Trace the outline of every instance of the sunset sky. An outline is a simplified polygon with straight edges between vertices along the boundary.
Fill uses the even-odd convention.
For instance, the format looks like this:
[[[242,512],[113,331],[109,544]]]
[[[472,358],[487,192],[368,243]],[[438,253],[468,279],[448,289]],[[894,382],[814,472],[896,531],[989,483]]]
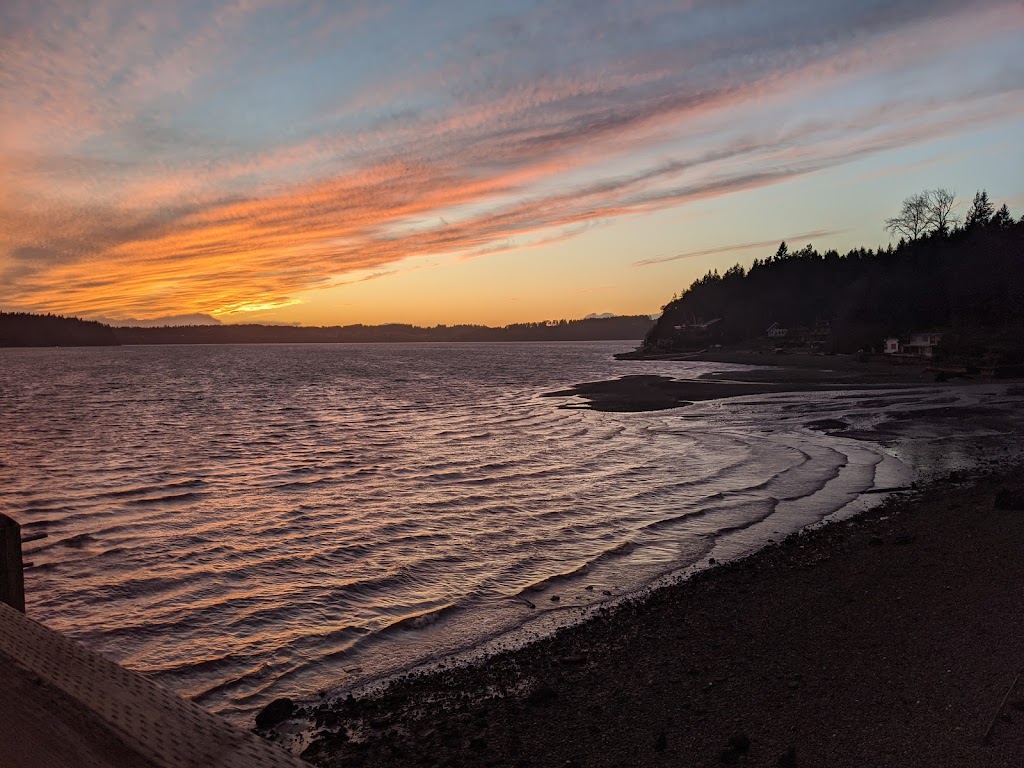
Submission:
[[[651,313],[704,272],[772,254],[779,240],[826,249],[889,243],[881,224],[909,193],[940,186],[957,190],[961,214],[979,187],[1020,217],[1024,205],[1024,3],[929,0],[582,2],[153,2],[5,0],[0,5],[0,310],[39,311],[118,320],[201,314],[226,322],[485,324],[582,316],[590,312]]]

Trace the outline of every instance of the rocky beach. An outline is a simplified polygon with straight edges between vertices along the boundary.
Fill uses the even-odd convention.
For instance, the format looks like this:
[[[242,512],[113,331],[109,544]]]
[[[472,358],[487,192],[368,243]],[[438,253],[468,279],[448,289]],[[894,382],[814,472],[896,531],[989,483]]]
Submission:
[[[588,620],[469,665],[452,662],[403,676],[369,692],[328,697],[301,706],[282,701],[262,714],[261,730],[321,766],[533,766],[724,765],[771,766],[1016,766],[1024,763],[1024,609],[1019,590],[1024,577],[1024,478],[1019,451],[1011,441],[989,446],[973,470],[932,471],[930,481],[904,488],[872,489],[882,503],[850,519],[819,524],[730,563],[710,561],[670,583],[604,607]],[[974,407],[956,401],[957,382],[944,385],[945,395],[916,387],[933,384],[933,374],[922,367],[867,366],[819,358],[784,367],[765,366],[684,380],[661,376],[628,376],[548,393],[572,406],[608,411],[661,410],[703,400],[766,394],[852,390],[837,397],[837,417],[854,401],[889,409],[888,417],[868,429],[852,427],[841,418],[818,418],[802,426],[895,449],[923,427],[938,435],[1014,429],[1013,386]],[[786,411],[798,419],[803,409],[796,400]]]
[[[448,668],[400,679],[377,695],[323,702],[291,714],[310,723],[315,737],[303,756],[321,766],[447,765],[542,766],[708,765],[791,766],[1018,766],[1024,763],[1024,685],[1017,677],[1024,663],[1024,558],[1024,482],[1019,465],[970,475],[952,475],[920,489],[894,494],[865,515],[792,536],[735,563],[714,565],[690,579],[610,609],[593,620],[472,666]]]

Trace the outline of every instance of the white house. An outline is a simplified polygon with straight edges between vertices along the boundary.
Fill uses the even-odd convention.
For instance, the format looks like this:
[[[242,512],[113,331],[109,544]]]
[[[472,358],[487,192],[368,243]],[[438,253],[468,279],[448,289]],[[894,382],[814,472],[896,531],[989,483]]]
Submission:
[[[895,337],[891,337],[884,340],[884,354],[898,354],[901,352],[899,339]]]
[[[770,338],[785,338],[788,334],[788,329],[780,326],[778,322],[774,322],[767,330],[767,336]]]
[[[912,333],[907,344],[903,345],[902,350],[908,354],[929,358],[933,356],[934,350],[940,342],[942,337],[942,333],[936,332],[923,332],[921,333]]]

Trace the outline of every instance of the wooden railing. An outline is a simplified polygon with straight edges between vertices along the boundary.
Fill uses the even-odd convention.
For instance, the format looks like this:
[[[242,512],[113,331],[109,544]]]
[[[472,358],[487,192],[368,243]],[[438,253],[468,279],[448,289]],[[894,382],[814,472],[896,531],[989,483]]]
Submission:
[[[46,765],[54,768],[98,764],[137,768],[311,768],[307,763],[251,732],[241,730],[144,676],[124,668],[26,616],[23,569],[32,565],[22,560],[22,544],[47,537],[42,531],[22,536],[19,523],[0,513],[0,671],[23,670],[32,684],[21,691],[33,701],[6,698],[7,677],[0,682],[0,758],[0,765]],[[9,715],[3,708],[13,706],[21,711],[30,704],[32,712],[42,713],[35,732],[8,731]],[[106,755],[110,743],[122,745],[118,763],[79,759],[80,755]],[[37,732],[52,733],[55,743],[63,746],[56,752],[34,737]]]
[[[10,606],[21,612],[25,612],[25,601],[21,530],[18,523],[6,515],[0,514],[0,602]]]

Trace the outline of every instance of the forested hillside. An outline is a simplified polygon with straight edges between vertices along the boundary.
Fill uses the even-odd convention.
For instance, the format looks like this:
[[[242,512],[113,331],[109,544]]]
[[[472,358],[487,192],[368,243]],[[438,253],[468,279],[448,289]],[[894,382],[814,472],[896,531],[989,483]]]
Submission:
[[[663,315],[644,342],[648,348],[687,344],[677,329],[717,318],[715,339],[730,343],[761,339],[773,322],[787,327],[831,327],[830,349],[841,353],[880,347],[883,337],[936,328],[946,331],[945,350],[970,347],[976,355],[997,352],[1001,358],[1017,356],[1024,323],[1024,218],[1015,222],[1006,206],[994,211],[984,192],[977,194],[963,225],[952,224],[948,215],[933,222],[907,206],[919,196],[909,197],[900,216],[887,221],[887,227],[902,236],[897,246],[874,250],[859,248],[842,255],[833,250],[821,253],[810,245],[793,251],[783,242],[773,256],[755,260],[749,270],[738,265],[719,275],[716,271],[703,276],[665,306]]]
[[[118,344],[111,327],[100,323],[52,315],[40,315],[25,313],[10,313],[0,312],[0,347],[67,346],[109,346]]]
[[[512,324],[498,328],[479,325],[465,325],[422,327],[406,324],[358,325],[319,327],[238,324],[149,327],[112,327],[98,323],[47,315],[0,313],[0,346],[65,346],[127,344],[333,343],[570,341],[609,340],[640,341],[654,324],[649,316],[620,316]]]

